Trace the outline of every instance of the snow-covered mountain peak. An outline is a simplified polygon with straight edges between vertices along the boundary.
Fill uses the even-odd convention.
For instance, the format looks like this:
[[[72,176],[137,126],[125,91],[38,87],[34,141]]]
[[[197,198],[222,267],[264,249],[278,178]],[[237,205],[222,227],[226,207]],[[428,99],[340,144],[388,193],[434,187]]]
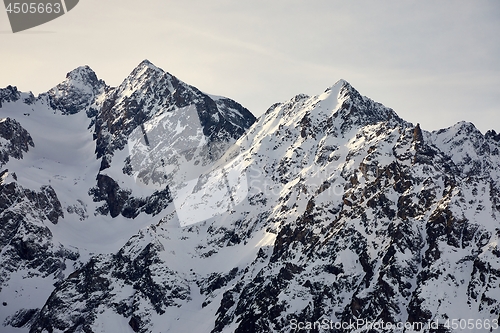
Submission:
[[[94,95],[98,93],[101,88],[105,85],[104,81],[100,80],[92,69],[87,65],[78,67],[67,73],[65,80],[49,91],[49,94],[56,98],[67,97],[72,94],[78,93],[86,95]]]
[[[343,79],[339,79],[339,80],[325,90],[325,93],[332,93],[336,94],[338,98],[344,98],[348,97],[348,93],[352,90],[355,90],[350,83]]]
[[[434,141],[439,144],[440,148],[443,148],[443,145],[448,146],[449,144],[451,150],[454,146],[463,145],[464,142],[469,142],[473,145],[477,147],[483,143],[485,138],[481,132],[477,129],[473,123],[468,122],[464,121],[461,121],[447,128],[438,130],[432,132],[432,136],[434,137]]]
[[[75,85],[79,84],[85,86],[95,86],[99,85],[99,80],[96,74],[88,65],[83,65],[85,66],[80,66],[73,70],[68,73],[67,72],[66,81]]]
[[[391,127],[398,125],[405,127],[413,127],[413,125],[400,118],[393,110],[362,95],[346,81],[341,79],[320,94],[312,97],[304,94],[297,95],[285,102],[272,105],[253,127],[261,130],[262,134],[256,135],[257,139],[262,136],[269,135],[271,130],[278,132],[283,128],[301,128],[300,134],[303,139],[309,135],[316,137],[321,134],[334,135],[332,136],[343,135],[353,129],[384,122],[388,122]],[[252,128],[251,132],[256,131]]]
[[[148,68],[157,71],[164,72],[163,70],[155,65],[150,61],[148,59],[144,59],[136,68],[137,69]]]
[[[52,108],[60,111],[64,114],[74,114],[83,111],[88,112],[90,107],[95,101],[97,96],[104,92],[106,85],[104,81],[99,79],[94,71],[89,66],[85,65],[86,66],[81,66],[67,73],[65,80],[47,92],[38,97],[43,100],[47,98]]]
[[[341,78],[341,79],[338,80],[334,85],[334,86],[338,85],[343,86],[349,85],[350,87],[350,83],[347,81]]]
[[[136,67],[132,71],[117,89],[117,93],[123,96],[129,96],[135,91],[140,90],[143,94],[148,90],[162,91],[166,94],[172,93],[177,89],[176,85],[180,84],[185,89],[190,87],[189,85],[179,80],[174,76],[160,68],[156,66],[148,60],[144,60]]]
[[[447,128],[432,132],[429,136],[434,144],[442,151],[453,160],[454,163],[461,169],[463,173],[469,176],[477,176],[490,174],[490,170],[497,169],[500,162],[498,157],[499,146],[497,140],[489,140],[493,137],[491,134],[483,135],[471,122],[461,121]]]
[[[133,70],[126,80],[132,81],[135,80],[143,81],[143,80],[147,79],[151,80],[153,78],[157,78],[161,77],[166,74],[165,71],[151,63],[149,60],[143,60],[137,67],[133,69]]]
[[[0,88],[0,107],[2,107],[2,103],[13,102],[23,98],[23,102],[27,104],[31,104],[35,101],[35,97],[34,96],[31,92],[22,92],[18,91],[17,87],[9,85],[5,88]]]
[[[338,100],[341,104],[336,116],[342,119],[341,130],[344,132],[356,127],[364,126],[374,124],[381,122],[388,122],[393,125],[414,126],[400,118],[393,109],[387,107],[367,97],[361,95],[354,87],[344,80],[340,80],[334,87],[340,87]]]
[[[2,102],[10,102],[18,100],[20,97],[20,93],[17,88],[17,87],[9,85],[5,88],[0,89],[0,107],[2,106]]]
[[[177,95],[186,93],[190,95],[182,99],[182,106],[177,105],[177,107],[182,107],[197,101],[190,100],[196,89],[179,80],[174,76],[153,64],[147,60],[143,60],[114,91],[114,98],[116,103],[119,104],[127,100],[133,99],[140,103],[150,103],[153,97],[156,101],[156,104],[161,104],[170,106],[169,110],[173,109],[174,104],[178,104],[178,100],[173,100],[172,95],[177,93]]]
[[[449,128],[458,132],[462,132],[464,131],[470,134],[474,133],[478,135],[482,133],[476,128],[476,127],[473,123],[466,121],[459,121],[454,125]]]

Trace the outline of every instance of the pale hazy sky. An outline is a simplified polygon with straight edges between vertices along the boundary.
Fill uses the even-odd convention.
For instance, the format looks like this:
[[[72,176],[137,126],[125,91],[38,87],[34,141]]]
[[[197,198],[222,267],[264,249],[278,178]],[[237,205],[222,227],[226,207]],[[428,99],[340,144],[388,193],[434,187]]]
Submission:
[[[63,80],[67,72],[86,63],[108,84],[116,86],[144,59],[148,59],[158,66],[203,91],[235,99],[258,116],[273,103],[286,100],[299,93],[318,94],[341,78],[348,81],[363,94],[394,109],[401,117],[414,123],[420,122],[424,129],[432,130],[450,126],[461,120],[472,121],[483,133],[488,129],[500,130],[500,0],[399,1],[253,0],[196,0],[180,1],[80,0],[79,4],[69,13],[47,24],[16,34],[11,33],[5,10],[0,9],[0,87],[15,85],[21,90],[39,93],[47,90]]]

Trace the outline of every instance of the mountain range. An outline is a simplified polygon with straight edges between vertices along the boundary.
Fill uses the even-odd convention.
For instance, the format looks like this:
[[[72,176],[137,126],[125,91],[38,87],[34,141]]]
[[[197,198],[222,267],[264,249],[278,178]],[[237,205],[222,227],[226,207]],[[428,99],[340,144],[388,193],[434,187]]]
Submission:
[[[87,65],[69,72],[63,82],[37,97],[11,86],[0,90],[0,323],[2,332],[300,332],[496,332],[500,318],[500,134],[492,130],[482,134],[472,123],[462,122],[431,133],[399,117],[395,111],[363,95],[342,79],[316,96],[299,95],[270,107],[259,119],[235,100],[205,93],[144,60],[117,88],[106,85]]]

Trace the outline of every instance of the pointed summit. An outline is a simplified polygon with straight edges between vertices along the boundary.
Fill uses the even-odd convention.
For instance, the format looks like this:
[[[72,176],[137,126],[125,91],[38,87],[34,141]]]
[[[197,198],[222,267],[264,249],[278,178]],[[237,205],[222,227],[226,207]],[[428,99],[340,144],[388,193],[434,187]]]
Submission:
[[[423,143],[424,140],[422,131],[418,122],[414,129],[413,134],[413,142],[422,143]]]
[[[363,126],[385,121],[394,123],[411,125],[402,119],[391,109],[367,97],[363,96],[349,83],[341,78],[334,86],[338,89],[338,101],[342,104],[336,114],[344,121],[341,127],[343,133],[354,126]]]
[[[349,82],[348,82],[345,80],[341,78],[342,79],[340,79],[334,84],[337,85],[339,84],[343,86],[347,84],[348,85],[350,85]]]
[[[96,122],[96,150],[98,158],[104,157],[101,170],[105,169],[109,164],[115,151],[124,149],[129,135],[146,123],[152,123],[159,121],[174,132],[177,127],[177,120],[173,126],[171,122],[176,116],[184,122],[189,118],[190,123],[200,131],[191,133],[191,140],[198,140],[197,133],[203,133],[208,146],[206,150],[207,158],[215,158],[220,156],[224,151],[217,146],[223,147],[235,141],[255,120],[254,116],[247,110],[237,103],[229,99],[213,99],[196,88],[178,79],[169,73],[156,66],[146,59],[142,61],[120,85],[109,92],[110,97],[105,106],[101,109]],[[194,146],[198,147],[201,142],[197,141]]]
[[[352,87],[347,81],[343,79],[339,79],[339,80],[329,87],[324,91],[326,93],[336,91],[340,92],[342,90],[347,88],[348,89],[352,88]]]
[[[72,81],[73,84],[79,83],[84,85],[93,87],[99,84],[99,80],[95,72],[87,65],[83,66],[80,66],[66,74],[66,81]]]
[[[152,63],[152,62],[147,59],[145,59],[136,67],[148,67],[154,69],[160,69],[156,66]]]
[[[65,80],[40,97],[48,96],[49,103],[53,108],[58,110],[65,114],[74,114],[84,110],[89,112],[89,106],[93,103],[95,96],[105,89],[106,85],[104,81],[99,79],[94,71],[87,65],[81,66],[67,73]]]
[[[338,87],[342,88],[347,87],[351,87],[352,89],[352,87],[349,82],[343,79],[339,79],[332,87]]]
[[[147,91],[164,94],[169,94],[172,90],[173,81],[179,81],[175,78],[150,62],[150,61],[146,59],[139,63],[116,89],[117,96],[124,98],[130,97],[131,94],[143,94]],[[157,96],[158,99],[161,96]]]
[[[145,59],[138,65],[134,71],[137,70],[152,70],[163,73],[165,72],[160,68],[155,65],[147,59]]]
[[[150,77],[153,72],[156,76],[161,76],[165,74],[165,72],[160,68],[156,66],[151,62],[149,60],[145,59],[137,66],[134,69],[129,76],[129,78],[138,78],[143,77],[145,73],[148,73],[148,77],[149,75]]]
[[[333,95],[331,96],[337,98],[340,103],[347,101],[345,100],[350,100],[357,103],[364,103],[369,98],[364,97],[347,81],[343,79],[339,79],[337,82],[325,90],[324,94]],[[319,96],[324,96],[323,94]]]
[[[349,98],[356,101],[361,102],[365,101],[367,98],[362,96],[350,83],[342,79],[335,84],[341,87],[339,98],[345,99]]]

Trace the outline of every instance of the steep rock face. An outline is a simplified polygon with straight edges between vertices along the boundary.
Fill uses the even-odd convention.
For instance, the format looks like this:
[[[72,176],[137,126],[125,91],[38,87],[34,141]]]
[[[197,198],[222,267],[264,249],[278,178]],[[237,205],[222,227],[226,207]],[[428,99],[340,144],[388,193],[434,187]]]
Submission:
[[[150,196],[155,197],[167,187],[175,186],[180,182],[194,177],[212,166],[256,119],[246,108],[228,98],[206,95],[193,86],[188,85],[145,60],[116,88],[104,88],[105,92],[95,99],[92,125],[96,144],[96,156],[101,159],[100,174],[97,178],[97,186],[93,193],[110,193],[104,184],[114,182],[113,188],[119,186],[117,182],[125,175],[130,177],[136,182],[156,190]],[[114,217],[118,214],[132,218],[139,214],[144,203],[151,199],[137,200],[128,200],[133,189],[123,188],[111,191],[122,194],[117,196],[111,195],[94,195],[94,200],[105,200],[107,208],[100,209],[99,214],[108,211]],[[122,155],[128,149],[127,159],[113,162],[113,156],[118,153]],[[123,174],[117,174],[115,169],[121,169]],[[151,208],[145,208],[144,212],[151,211]],[[125,212],[121,211],[123,207],[128,207]]]
[[[109,89],[106,85],[104,81],[98,79],[94,71],[88,66],[82,66],[68,73],[65,80],[50,90],[46,93],[41,95],[40,98],[47,98],[51,107],[55,110],[60,110],[64,115],[69,115],[81,112],[86,112],[89,117],[94,117],[99,106],[99,97]]]
[[[60,203],[54,190],[49,186],[44,186],[38,191],[24,189],[15,183],[0,184],[0,292],[3,292],[3,308],[15,309],[19,307],[16,298],[34,298],[30,304],[22,304],[21,309],[10,315],[3,324],[15,327],[21,327],[32,321],[39,309],[34,307],[43,305],[42,300],[36,297],[37,293],[45,294],[42,290],[38,292],[36,285],[52,284],[60,282],[74,269],[73,265],[78,261],[79,255],[77,249],[66,247],[54,240],[53,234],[49,228],[49,224],[56,224],[64,215]],[[4,297],[14,293],[17,297]],[[36,281],[33,286],[29,281]]]
[[[237,331],[290,331],[289,322],[293,319],[303,322],[341,321],[358,320],[398,322],[425,322],[438,318],[444,325],[446,318],[459,315],[449,311],[460,298],[466,298],[468,306],[459,316],[496,319],[500,309],[491,294],[499,294],[491,285],[485,289],[486,295],[470,297],[470,285],[486,285],[477,272],[470,274],[471,262],[477,257],[487,257],[490,261],[496,252],[495,222],[485,224],[484,217],[494,222],[490,214],[498,214],[496,209],[485,209],[487,214],[474,213],[467,219],[453,216],[464,214],[463,209],[457,209],[456,202],[469,197],[458,192],[458,188],[467,186],[455,184],[455,178],[437,170],[451,169],[452,161],[437,150],[429,165],[414,161],[413,129],[408,129],[399,134],[397,129],[381,125],[360,132],[350,144],[361,149],[352,149],[347,158],[355,161],[351,168],[343,168],[342,201],[335,204],[325,193],[329,187],[317,188],[323,192],[310,194],[304,211],[295,220],[280,227],[269,263],[243,290],[230,311],[222,311],[218,321],[239,323]],[[497,281],[496,271],[488,267],[482,271],[488,281]],[[402,158],[396,158],[391,152],[395,147]],[[443,309],[437,303],[446,304]],[[494,266],[499,265],[496,257]]]
[[[111,311],[127,318],[129,326],[136,332],[149,332],[153,325],[152,318],[156,314],[164,314],[167,307],[179,307],[190,300],[190,286],[184,277],[168,268],[168,263],[162,260],[158,253],[164,250],[163,246],[152,237],[154,233],[154,226],[152,232],[146,230],[131,239],[117,254],[106,257],[101,256],[92,259],[84,266],[70,275],[59,287],[64,293],[52,294],[40,312],[29,332],[58,331],[93,331],[99,315],[93,311],[98,310],[106,312]],[[144,247],[137,247],[137,242],[144,243]],[[78,318],[74,317],[78,312]]]
[[[22,159],[24,153],[28,152],[29,147],[34,147],[34,143],[29,133],[22,127],[20,123],[15,120],[9,118],[0,119],[0,167],[4,165],[8,162],[10,157],[18,159]]]
[[[497,168],[496,159],[498,152],[498,142],[495,142],[494,137],[487,134],[483,136],[481,132],[471,123],[461,122],[449,128],[433,132],[430,139],[445,153],[451,158],[456,166],[460,169],[461,173],[467,176],[490,176],[490,170]]]
[[[499,146],[472,129],[467,130],[468,135],[476,134],[468,140],[464,135],[462,126],[452,127],[447,135],[455,141],[450,149],[446,141],[409,124],[381,112],[378,119],[370,116],[337,125],[326,114],[318,113],[312,119],[307,96],[299,96],[290,102],[271,108],[272,112],[284,110],[286,114],[275,117],[269,113],[260,121],[263,127],[273,128],[279,139],[257,134],[256,160],[265,160],[269,176],[284,184],[276,208],[277,234],[268,266],[260,271],[247,285],[237,284],[225,294],[231,302],[221,302],[214,331],[221,332],[234,323],[237,332],[291,331],[290,321],[309,322],[363,320],[393,322],[426,322],[437,319],[445,326],[447,318],[476,318],[497,319],[500,310],[495,300],[500,291],[484,281],[497,281],[499,260],[496,256],[498,201],[495,197],[498,190],[498,156],[489,153]],[[302,127],[300,145],[287,144],[299,136],[298,131],[275,119],[286,119],[288,109]],[[280,151],[281,139],[288,152],[278,165],[270,166],[267,150]],[[485,287],[483,296],[471,294],[471,285]],[[460,311],[450,310],[459,300],[468,305]],[[478,264],[470,262],[483,257],[488,258],[489,265]],[[478,279],[478,267],[483,267],[483,277]],[[302,115],[292,108],[300,104]],[[304,125],[314,129],[304,133]],[[324,137],[320,136],[322,129],[329,133]],[[311,136],[320,144],[310,143]],[[305,112],[308,119],[301,118]]]
[[[127,139],[138,126],[153,121],[155,117],[170,113],[178,113],[191,106],[195,108],[198,126],[206,140],[206,144],[208,148],[206,157],[215,160],[223,154],[230,143],[235,142],[256,119],[250,112],[234,101],[224,98],[213,98],[201,92],[196,88],[186,84],[145,60],[125,79],[121,85],[108,93],[101,109],[97,116],[95,125],[96,151],[98,157],[104,157],[102,169],[106,168],[109,164],[114,151],[124,149]],[[199,142],[194,142],[186,146],[190,148],[198,147]]]

